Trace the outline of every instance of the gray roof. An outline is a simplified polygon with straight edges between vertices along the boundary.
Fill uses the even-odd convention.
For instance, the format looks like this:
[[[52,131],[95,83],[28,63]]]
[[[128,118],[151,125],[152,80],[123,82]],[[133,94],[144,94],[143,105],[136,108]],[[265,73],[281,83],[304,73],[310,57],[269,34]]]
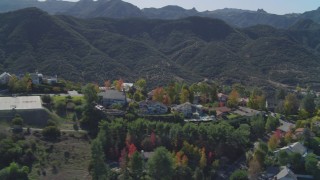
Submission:
[[[239,108],[235,111],[233,112],[236,114],[238,114],[242,116],[254,116],[261,113],[261,111],[259,111],[245,107],[239,106]]]
[[[295,124],[281,120],[279,120],[281,124],[282,125],[277,128],[278,129],[284,132],[287,132],[291,130],[291,128],[294,128],[295,126]]]
[[[0,110],[4,110],[21,109],[42,109],[42,102],[40,96],[22,96],[18,97],[0,97]]]
[[[104,92],[102,92],[97,95],[104,97],[102,98],[104,99],[117,99],[124,100],[125,98],[125,96],[123,92],[115,90],[107,90]]]
[[[298,153],[302,155],[302,156],[306,155],[307,151],[306,147],[299,142],[295,142],[295,143],[289,145],[279,149],[280,150],[275,151],[275,153],[279,152],[280,151],[286,151],[288,153]]]
[[[277,179],[280,180],[297,180],[297,179],[296,175],[287,167],[286,166],[282,167],[282,169],[276,176]]]

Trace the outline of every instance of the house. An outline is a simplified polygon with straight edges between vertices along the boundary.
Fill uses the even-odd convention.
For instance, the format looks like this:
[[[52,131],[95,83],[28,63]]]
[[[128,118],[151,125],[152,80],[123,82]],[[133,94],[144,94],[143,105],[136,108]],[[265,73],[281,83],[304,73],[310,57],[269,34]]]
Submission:
[[[45,80],[48,84],[53,85],[51,84],[56,84],[58,81],[57,75],[53,76],[55,77],[46,77]]]
[[[288,167],[284,166],[280,168],[283,169],[276,175],[274,176],[274,180],[297,180],[297,177]]]
[[[295,127],[295,124],[288,122],[284,121],[280,119],[280,121],[279,119],[281,125],[276,129],[280,130],[281,133],[284,134],[288,132],[293,128]]]
[[[127,101],[126,94],[124,92],[115,90],[108,90],[104,92],[100,92],[98,95],[101,99],[101,104],[105,106],[105,107],[109,107],[115,104],[117,104],[122,105],[122,106],[127,104],[128,100]]]
[[[12,76],[8,73],[6,72],[5,72],[1,74],[0,77],[0,84],[7,84]]]
[[[302,137],[304,132],[306,129],[307,128],[297,128],[294,132],[294,136],[295,134],[296,138],[298,138],[298,139]],[[316,135],[311,131],[309,131],[311,136],[313,137]]]
[[[245,107],[239,106],[238,109],[233,112],[233,113],[237,114],[241,116],[245,116],[250,117],[260,114],[261,114],[261,111],[259,111]]]
[[[193,113],[192,108],[192,104],[188,102],[184,103],[173,107],[171,108],[173,112],[174,111],[175,111],[183,114],[185,118],[186,117],[191,117]]]
[[[284,151],[288,153],[288,154],[291,153],[298,153],[302,155],[304,158],[307,154],[307,148],[299,142],[294,142],[296,143],[293,143],[289,145],[279,149],[273,152],[276,154],[277,154],[281,151]]]
[[[221,117],[223,115],[227,114],[231,112],[231,109],[227,107],[217,107],[215,108],[216,114],[217,117]]]
[[[35,73],[30,73],[30,77],[32,81],[32,83],[37,85],[42,84],[43,80],[43,74],[41,74],[37,72]]]
[[[238,100],[238,104],[241,106],[247,106],[248,102],[249,102],[249,98],[245,97],[247,98],[239,98]]]
[[[134,84],[132,83],[123,83],[123,88],[126,92],[130,90],[130,88],[132,88]]]
[[[156,101],[146,100],[144,101],[139,102],[139,109],[141,114],[166,114],[168,111],[168,107],[162,103]]]

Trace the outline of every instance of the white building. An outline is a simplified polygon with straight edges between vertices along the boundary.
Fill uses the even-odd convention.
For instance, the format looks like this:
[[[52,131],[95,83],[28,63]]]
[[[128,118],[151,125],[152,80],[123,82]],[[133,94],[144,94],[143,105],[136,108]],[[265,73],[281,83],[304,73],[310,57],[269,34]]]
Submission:
[[[0,77],[0,84],[7,84],[12,76],[8,73],[6,72],[5,72],[1,74]]]
[[[43,109],[42,104],[42,102],[40,96],[20,96],[18,97],[0,97],[0,111],[5,110],[14,110],[12,109],[18,110],[22,110],[39,109]]]

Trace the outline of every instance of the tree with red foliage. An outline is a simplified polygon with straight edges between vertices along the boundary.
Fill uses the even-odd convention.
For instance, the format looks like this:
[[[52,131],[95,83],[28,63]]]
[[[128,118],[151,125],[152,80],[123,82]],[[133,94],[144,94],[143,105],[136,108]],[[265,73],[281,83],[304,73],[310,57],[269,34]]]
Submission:
[[[128,157],[131,158],[132,156],[137,150],[136,146],[132,143],[132,145],[131,143],[129,147],[128,148]]]

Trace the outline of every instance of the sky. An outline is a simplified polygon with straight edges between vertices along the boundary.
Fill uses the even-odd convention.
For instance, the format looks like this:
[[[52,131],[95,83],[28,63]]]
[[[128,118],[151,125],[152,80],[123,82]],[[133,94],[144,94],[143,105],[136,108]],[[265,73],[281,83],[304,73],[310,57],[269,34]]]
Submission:
[[[122,0],[130,3],[142,8],[154,7],[159,8],[168,5],[177,5],[187,9],[190,9],[194,7],[199,11],[212,10],[227,8],[233,8],[251,10],[263,9],[270,13],[278,14],[297,13],[302,13],[306,11],[314,10],[320,7],[320,0]],[[70,1],[78,1],[76,0],[67,0]]]

